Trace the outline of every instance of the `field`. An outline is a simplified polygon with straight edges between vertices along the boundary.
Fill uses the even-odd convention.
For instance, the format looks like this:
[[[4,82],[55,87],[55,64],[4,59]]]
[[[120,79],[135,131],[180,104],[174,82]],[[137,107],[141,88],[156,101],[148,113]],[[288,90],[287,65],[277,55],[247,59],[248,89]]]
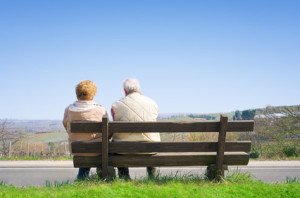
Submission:
[[[63,132],[39,132],[41,133],[37,133],[31,134],[22,139],[22,141],[32,143],[37,143],[37,142],[41,143],[56,142],[67,141],[67,133]]]
[[[218,197],[222,198],[229,197],[293,197],[300,197],[300,183],[296,180],[290,180],[282,184],[268,184],[251,179],[248,175],[235,174],[226,178],[226,180],[221,183],[211,182],[201,179],[192,177],[182,178],[158,178],[151,180],[147,179],[134,181],[129,181],[117,180],[110,182],[105,182],[93,179],[86,181],[78,181],[73,184],[69,183],[59,184],[60,183],[50,184],[44,187],[32,187],[20,188],[3,184],[0,185],[0,197],[84,197]]]
[[[13,144],[10,151],[10,158],[15,159],[24,159],[27,157],[28,159],[49,158],[57,157],[60,158],[63,156],[69,156],[69,148],[67,140],[67,132],[41,132],[39,133],[31,133],[25,136],[21,139]],[[2,156],[7,158],[9,156]]]
[[[270,107],[265,108],[231,112],[226,113],[230,120],[235,119],[254,119],[255,123],[254,132],[244,133],[227,133],[226,137],[226,141],[251,140],[252,146],[250,157],[254,159],[269,160],[296,160],[300,158],[300,146],[299,142],[300,138],[300,105],[294,106]],[[15,123],[14,128],[22,130],[35,132],[33,133],[23,133],[22,138],[17,141],[6,142],[6,152],[0,152],[0,158],[13,159],[25,159],[26,157],[40,159],[49,159],[65,157],[69,158],[70,154],[67,139],[67,134],[62,126],[61,121],[20,121]],[[187,142],[206,141],[217,141],[218,137],[218,133],[161,133],[161,139],[165,142],[174,142],[183,141]],[[219,120],[220,113],[213,113],[211,114],[171,114],[161,115],[158,121],[190,121]],[[44,132],[37,132],[41,130],[42,128]],[[281,117],[277,117],[278,113]],[[8,146],[11,142],[11,147]],[[57,129],[54,131],[50,130]]]

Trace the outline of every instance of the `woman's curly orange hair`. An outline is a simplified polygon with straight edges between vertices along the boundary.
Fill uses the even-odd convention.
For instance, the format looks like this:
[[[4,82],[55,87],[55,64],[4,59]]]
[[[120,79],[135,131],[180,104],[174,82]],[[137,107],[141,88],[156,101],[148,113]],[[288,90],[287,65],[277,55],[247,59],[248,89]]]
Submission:
[[[83,80],[85,81],[81,81],[76,87],[76,91],[77,99],[84,100],[93,100],[94,96],[95,96],[97,91],[97,87],[95,83],[89,80]]]

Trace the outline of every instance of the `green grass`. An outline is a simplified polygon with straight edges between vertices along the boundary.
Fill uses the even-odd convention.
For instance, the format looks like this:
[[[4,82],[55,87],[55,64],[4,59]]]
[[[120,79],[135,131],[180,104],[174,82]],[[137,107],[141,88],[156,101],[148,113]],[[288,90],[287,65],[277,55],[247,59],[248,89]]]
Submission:
[[[300,197],[300,184],[298,179],[289,179],[286,183],[278,184],[268,184],[251,179],[250,175],[240,174],[234,174],[228,177],[221,183],[211,182],[195,177],[190,176],[186,177],[170,177],[166,176],[153,179],[146,179],[130,181],[116,180],[109,182],[104,182],[93,178],[85,181],[78,181],[72,184],[70,182],[60,183],[49,183],[44,187],[27,187],[25,188],[10,186],[0,183],[0,197],[75,197],[221,197],[289,197]]]
[[[291,140],[287,140],[283,142],[285,143],[281,143],[274,141],[268,141],[262,142],[258,145],[259,144],[255,145],[252,141],[252,147],[253,149],[258,151],[260,155],[258,159],[259,160],[299,160],[300,158],[300,148],[299,139],[295,139]],[[289,157],[285,155],[283,151],[285,147],[295,147],[296,149],[296,153],[298,153],[298,156],[291,156]]]
[[[66,141],[68,140],[68,136],[67,133],[63,132],[39,132],[41,133],[37,133],[31,134],[25,137],[20,141],[32,143],[40,143],[57,142]]]

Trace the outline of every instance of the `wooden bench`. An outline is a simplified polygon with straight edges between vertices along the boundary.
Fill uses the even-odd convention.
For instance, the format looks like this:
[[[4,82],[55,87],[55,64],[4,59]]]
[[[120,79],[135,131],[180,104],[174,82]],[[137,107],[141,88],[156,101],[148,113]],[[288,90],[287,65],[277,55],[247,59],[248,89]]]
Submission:
[[[74,167],[102,167],[102,178],[108,178],[108,166],[121,167],[145,167],[150,166],[154,167],[175,166],[205,166],[214,167],[213,172],[214,178],[219,180],[224,177],[224,169],[229,165],[247,165],[249,160],[249,154],[251,147],[251,141],[236,141],[226,142],[226,132],[246,132],[253,131],[254,123],[252,120],[244,121],[228,121],[228,117],[221,116],[219,121],[178,122],[109,122],[107,117],[103,117],[102,122],[73,122],[71,125],[71,133],[88,133],[93,132],[102,133],[102,142],[73,142],[71,145],[72,153],[99,153],[99,156],[88,157],[86,156],[73,156]],[[159,132],[163,133],[190,132],[218,132],[218,142],[109,142],[108,136],[116,132],[121,133]],[[151,151],[158,154],[148,156],[136,154],[137,153],[151,153]],[[116,155],[116,153],[127,153],[131,155]]]

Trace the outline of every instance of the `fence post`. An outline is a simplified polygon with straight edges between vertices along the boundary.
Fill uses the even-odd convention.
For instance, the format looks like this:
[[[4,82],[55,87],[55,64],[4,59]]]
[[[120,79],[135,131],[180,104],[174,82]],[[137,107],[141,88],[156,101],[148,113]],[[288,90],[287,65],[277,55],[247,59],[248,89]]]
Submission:
[[[20,146],[20,150],[22,154],[23,151],[23,141],[21,141]]]
[[[65,141],[64,143],[64,154],[66,157],[67,153],[67,145]]]
[[[47,146],[48,146],[48,157],[50,157],[51,153],[51,148],[49,144],[49,142]]]
[[[36,155],[36,149],[37,151],[36,147],[36,143],[34,143],[34,147],[33,154],[34,158]]]
[[[103,179],[107,179],[108,177],[108,129],[108,118],[105,114],[102,119],[102,177]]]
[[[8,154],[10,159],[11,155],[11,142],[10,140],[9,147],[9,153]]]
[[[29,156],[29,143],[27,141],[27,156]]]
[[[223,167],[224,161],[224,155],[225,147],[226,135],[228,123],[228,117],[221,115],[220,120],[220,129],[218,139],[218,146],[217,155],[216,172],[216,178],[218,181],[222,180],[223,177],[224,179],[224,165]]]

